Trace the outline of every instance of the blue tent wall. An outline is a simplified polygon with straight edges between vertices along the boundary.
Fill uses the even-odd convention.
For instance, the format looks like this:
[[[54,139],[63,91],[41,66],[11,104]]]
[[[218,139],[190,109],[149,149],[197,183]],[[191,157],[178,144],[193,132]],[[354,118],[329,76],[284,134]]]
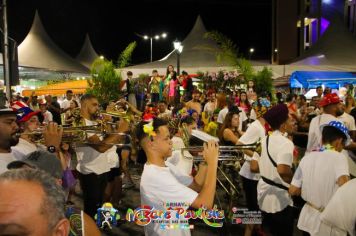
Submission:
[[[290,84],[291,88],[305,88],[307,89],[314,88],[320,85],[325,85],[323,86],[336,89],[344,86],[347,84],[356,84],[356,73],[350,72],[341,72],[319,71],[295,71],[290,77]]]

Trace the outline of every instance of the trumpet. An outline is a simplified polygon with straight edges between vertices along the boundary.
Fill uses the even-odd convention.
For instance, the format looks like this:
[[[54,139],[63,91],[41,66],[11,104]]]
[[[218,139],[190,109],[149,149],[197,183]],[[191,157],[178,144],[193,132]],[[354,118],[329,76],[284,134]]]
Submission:
[[[100,136],[113,135],[117,135],[128,138],[129,142],[127,144],[123,143],[105,143],[105,145],[113,145],[122,147],[126,146],[131,148],[132,139],[130,135],[125,133],[117,132],[108,132],[105,130],[103,130],[101,125],[94,125],[90,126],[67,127],[63,127],[62,142],[69,143],[77,145],[95,145],[96,143],[89,142],[89,136],[93,134]],[[17,133],[17,136],[24,135],[29,135],[35,143],[43,144],[45,143],[44,134],[44,129],[38,129],[31,132],[21,133]]]
[[[238,161],[243,160],[244,156],[244,151],[248,150],[255,151],[259,152],[260,146],[261,145],[260,141],[250,144],[244,144],[232,146],[220,146],[219,148],[219,152],[218,161]],[[204,148],[203,146],[189,146],[191,147],[183,148],[181,150],[182,156],[187,159],[191,159],[195,162],[201,162],[205,161],[204,157],[202,155]],[[189,153],[192,155],[187,155],[187,153]]]
[[[108,116],[114,118],[118,118],[123,119],[128,122],[132,122],[131,121],[135,122],[135,123],[140,121],[141,118],[137,116],[131,115],[126,112],[108,111],[104,111],[106,112],[101,112],[96,115],[100,118],[104,116]]]

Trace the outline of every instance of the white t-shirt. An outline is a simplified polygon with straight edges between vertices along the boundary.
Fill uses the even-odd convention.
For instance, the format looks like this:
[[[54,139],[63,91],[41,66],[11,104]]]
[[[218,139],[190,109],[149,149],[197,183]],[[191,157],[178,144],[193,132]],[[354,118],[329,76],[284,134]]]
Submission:
[[[192,177],[181,173],[179,169],[170,163],[166,161],[166,167],[162,167],[150,164],[145,164],[141,179],[140,187],[141,205],[147,205],[153,207],[158,210],[165,210],[164,203],[178,203],[185,202],[190,204],[194,202],[198,195],[198,193],[188,187],[192,183],[193,179]],[[163,235],[176,236],[180,235],[189,236],[191,231],[188,229],[160,229],[160,223],[151,223],[145,227],[145,236],[159,236]],[[176,214],[171,214],[173,221]]]
[[[260,121],[257,120],[250,124],[250,125],[244,134],[240,137],[239,141],[243,143],[244,144],[251,144],[256,142],[261,139],[262,140],[265,136],[265,129],[260,122]],[[244,163],[240,170],[239,174],[244,177],[248,179],[255,180],[259,180],[260,176],[258,173],[252,173],[250,169],[250,163],[252,158],[247,155],[244,155],[245,162]]]
[[[248,118],[245,112],[240,108],[238,109],[240,110],[239,117],[239,130],[242,130],[242,126],[243,122],[247,120]]]
[[[318,208],[323,208],[327,205],[331,198],[339,187],[337,183],[338,178],[344,175],[349,175],[348,163],[346,157],[342,154],[338,152],[330,150],[320,152],[318,151],[312,152],[303,157],[294,176],[291,184],[297,187],[301,188],[301,195],[303,199]],[[307,204],[305,204],[300,214],[298,222],[298,228],[311,234],[318,233],[321,221],[320,218],[320,212]]]
[[[61,108],[65,110],[66,109],[70,107],[70,104],[71,100],[64,99],[60,105],[61,105]]]
[[[167,161],[178,167],[182,172],[188,175],[191,175],[193,163],[193,158],[191,154],[187,151],[184,151],[184,157],[181,151],[182,148],[185,148],[185,146],[182,138],[175,136],[172,139],[173,152],[171,157],[168,158]]]
[[[11,162],[15,161],[16,160],[13,155],[12,153],[0,153],[0,174],[1,174],[7,171],[8,169],[7,170],[7,165]]]
[[[218,123],[223,124],[223,123],[225,119],[225,117],[228,112],[228,107],[226,107],[221,110],[220,111],[218,115],[217,122]]]
[[[217,107],[217,103],[216,101],[214,102],[210,102],[210,101],[206,103],[204,107],[204,110],[202,111],[210,113],[212,114],[216,108]]]
[[[170,140],[172,140],[172,144],[173,150],[179,150],[183,148],[185,148],[184,142],[182,138],[181,137],[173,136],[174,137]]]
[[[79,172],[83,174],[89,174],[93,173],[99,175],[108,172],[111,168],[115,166],[110,156],[114,152],[116,152],[116,146],[112,147],[105,152],[101,153],[97,151],[93,148],[86,145],[76,147],[76,151],[78,162],[77,167],[76,167]],[[86,125],[96,125],[97,122],[85,119]],[[95,135],[89,133],[88,136]]]
[[[31,143],[26,140],[20,137],[19,142],[16,146],[11,147],[13,156],[17,160],[22,160],[26,157],[25,156],[37,150],[38,148],[35,144]]]
[[[62,109],[64,109],[64,110],[70,107],[70,102],[75,100],[77,103],[79,108],[81,106],[80,101],[76,100],[74,97],[70,100],[67,100],[67,98],[63,100],[61,104],[60,104]]]
[[[352,236],[356,235],[355,229],[356,215],[356,203],[355,199],[356,191],[356,179],[352,179],[339,188],[329,202],[325,209],[321,215],[321,220],[332,227],[338,227],[339,231],[343,231],[344,234],[338,234],[346,236],[346,231]]]
[[[257,120],[257,115],[254,109],[251,109],[250,114],[250,119],[255,120]]]
[[[49,124],[48,123],[53,121],[53,116],[51,112],[47,110],[44,114],[43,112],[43,116],[44,118],[43,123]]]
[[[170,118],[172,114],[172,112],[170,110],[166,109],[164,113],[161,113],[157,116],[160,118]]]
[[[342,121],[348,129],[349,130],[351,131],[356,130],[355,120],[354,117],[345,112],[344,111],[343,115],[339,116],[338,119]]]
[[[288,205],[292,205],[292,201],[291,198],[286,190],[276,187],[266,183],[261,179],[260,179],[257,186],[258,202],[260,209],[268,213],[274,213],[279,212],[286,208]],[[281,132],[275,130],[270,136],[268,149],[271,156],[277,165],[282,164],[292,166],[294,145],[289,139],[283,136]],[[288,183],[284,182],[273,165],[267,154],[266,147],[266,137],[262,139],[262,151],[261,156],[259,161],[259,165],[260,175],[277,183],[289,187]]]
[[[310,124],[308,136],[307,153],[312,151],[317,150],[321,147],[321,140],[322,136],[320,128],[321,125],[327,124],[331,122],[332,121],[340,121],[335,117],[329,114],[322,114],[313,118]]]
[[[116,168],[120,167],[119,157],[116,151],[118,147],[114,146],[108,150],[107,151],[107,156],[109,164],[111,167],[112,168]]]
[[[183,173],[187,175],[191,175],[193,164],[193,158],[191,154],[187,151],[184,151],[184,157],[183,155],[181,151],[182,150],[176,150],[172,152],[172,156],[168,158],[167,157],[167,162],[169,162],[174,165]]]

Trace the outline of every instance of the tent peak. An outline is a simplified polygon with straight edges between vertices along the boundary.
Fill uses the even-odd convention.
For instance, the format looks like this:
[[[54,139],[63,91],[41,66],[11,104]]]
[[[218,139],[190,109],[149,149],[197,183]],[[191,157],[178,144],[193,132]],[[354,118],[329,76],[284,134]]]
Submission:
[[[182,43],[185,48],[191,48],[197,45],[197,43],[201,42],[201,41],[204,37],[205,33],[207,32],[201,17],[199,14],[196,19],[195,23],[191,30],[187,36],[183,41]]]
[[[97,59],[99,56],[93,47],[88,33],[87,33],[82,47],[79,53],[76,58],[77,61],[86,67],[90,69],[91,66],[95,59]]]
[[[87,68],[78,63],[61,49],[56,45],[47,33],[41,21],[38,11],[36,10],[33,22],[30,31],[26,37],[23,41],[18,47],[19,65],[25,67],[40,68],[54,71],[58,71],[75,72],[87,74],[89,71]]]

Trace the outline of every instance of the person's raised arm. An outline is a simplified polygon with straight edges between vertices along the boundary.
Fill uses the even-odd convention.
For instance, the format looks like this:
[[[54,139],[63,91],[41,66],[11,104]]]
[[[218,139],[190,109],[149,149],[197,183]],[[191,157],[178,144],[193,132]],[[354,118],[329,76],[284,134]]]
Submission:
[[[109,134],[108,136],[101,141],[97,135],[95,135],[91,136],[88,140],[92,148],[101,153],[105,152],[113,146],[113,144],[116,144],[125,138],[121,135],[117,134]],[[117,133],[122,133],[126,132],[129,128],[129,123],[123,119],[120,119],[117,123],[116,128],[111,130],[112,132]]]
[[[207,164],[207,171],[205,180],[201,191],[198,196],[194,201],[191,206],[195,208],[199,208],[203,206],[209,208],[207,209],[211,209],[213,206],[216,188],[217,170],[219,150],[218,144],[214,141],[208,141],[210,142],[204,144],[204,148],[203,155]]]

